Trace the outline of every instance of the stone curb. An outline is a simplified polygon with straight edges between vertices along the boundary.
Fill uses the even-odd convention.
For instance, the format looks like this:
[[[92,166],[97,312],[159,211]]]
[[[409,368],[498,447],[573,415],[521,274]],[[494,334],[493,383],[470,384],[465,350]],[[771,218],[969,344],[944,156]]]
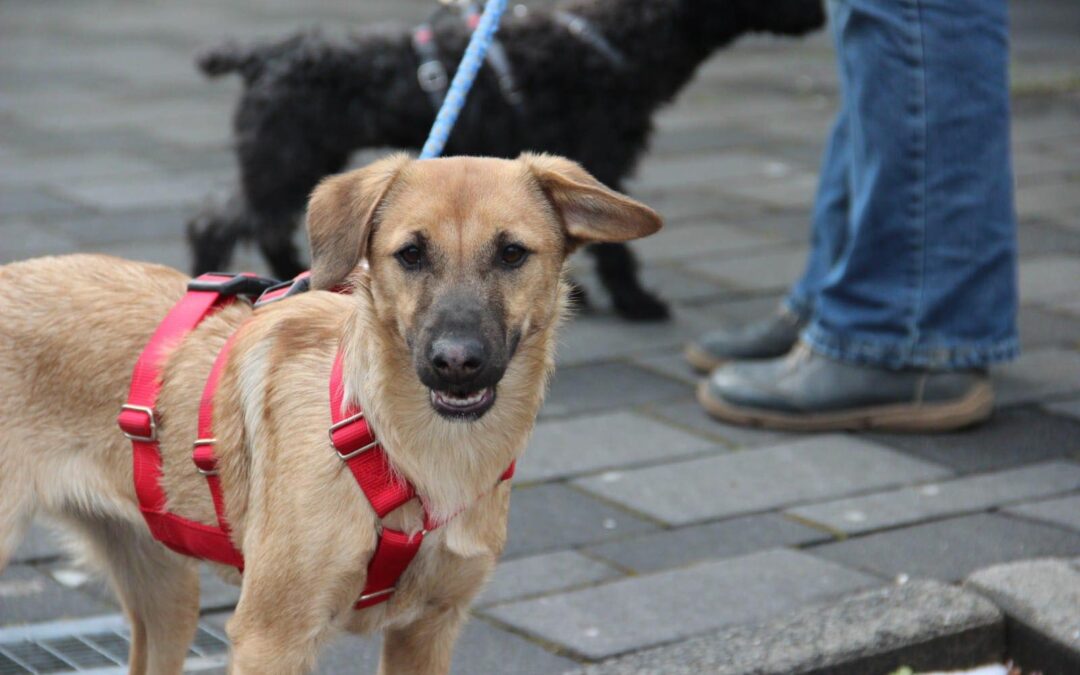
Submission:
[[[965,586],[986,596],[1005,612],[1008,650],[1009,657],[1027,672],[1040,671],[1045,675],[1068,675],[1080,673],[1080,560],[1036,559],[993,566],[975,572],[965,581]]]
[[[642,675],[660,673],[667,675],[864,675],[868,673],[888,673],[905,665],[917,670],[955,669],[980,665],[1005,657],[1005,617],[992,603],[978,594],[938,582],[922,580],[853,595],[832,603],[809,607],[772,621],[726,629],[721,632],[619,658],[577,671],[581,675]]]

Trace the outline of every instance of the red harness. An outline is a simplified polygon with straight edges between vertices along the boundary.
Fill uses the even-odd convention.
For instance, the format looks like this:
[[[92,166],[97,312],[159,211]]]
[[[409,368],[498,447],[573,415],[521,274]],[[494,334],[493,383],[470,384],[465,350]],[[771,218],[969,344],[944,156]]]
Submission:
[[[271,286],[274,282],[247,274],[238,275],[210,273],[191,281],[187,293],[170,311],[154,333],[135,365],[128,400],[116,421],[133,446],[135,489],[140,509],[154,538],[178,553],[243,569],[243,555],[232,543],[214,451],[213,420],[213,398],[235,336],[230,337],[217,356],[206,383],[200,403],[197,432],[192,458],[197,470],[206,477],[218,521],[217,527],[195,522],[166,510],[166,496],[160,485],[162,469],[155,404],[161,388],[162,353],[177,344],[206,317],[235,300],[237,296],[261,297],[256,306],[307,290],[306,273],[292,282]],[[333,364],[329,386],[332,425],[328,431],[333,449],[349,469],[379,519],[417,496],[413,485],[395,476],[387,455],[375,437],[359,407],[345,403],[340,349]],[[426,534],[440,524],[432,521],[424,506],[424,530],[414,535],[382,527],[374,554],[369,563],[366,584],[356,605],[357,610],[389,600],[399,579],[417,553]],[[510,479],[515,469],[512,462],[498,482]]]

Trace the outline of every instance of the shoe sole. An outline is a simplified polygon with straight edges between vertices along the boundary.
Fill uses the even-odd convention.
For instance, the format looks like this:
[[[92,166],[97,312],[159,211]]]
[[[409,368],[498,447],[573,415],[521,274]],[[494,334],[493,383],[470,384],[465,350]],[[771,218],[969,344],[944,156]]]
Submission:
[[[799,415],[764,411],[732,405],[716,399],[709,393],[707,380],[701,382],[697,391],[698,401],[711,416],[722,421],[738,425],[785,431],[846,431],[873,430],[912,433],[923,432],[940,432],[956,430],[984,421],[992,415],[994,402],[993,389],[989,382],[978,383],[962,399],[940,404],[901,404],[868,407],[840,412]]]
[[[726,360],[717,358],[713,356],[693,343],[689,343],[684,350],[684,358],[695,372],[702,374],[709,374],[716,368],[726,363]]]

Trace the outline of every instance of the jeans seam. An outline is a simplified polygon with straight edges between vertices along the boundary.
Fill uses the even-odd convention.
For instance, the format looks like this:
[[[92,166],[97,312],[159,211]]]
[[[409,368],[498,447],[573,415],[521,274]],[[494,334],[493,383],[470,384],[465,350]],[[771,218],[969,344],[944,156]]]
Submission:
[[[908,341],[913,354],[921,338],[920,319],[925,301],[926,269],[927,196],[926,167],[927,110],[925,72],[925,48],[922,30],[922,13],[921,0],[909,0],[907,9],[910,31],[909,57],[912,61],[914,90],[911,102],[913,115],[912,126],[912,157],[913,177],[912,222],[915,227],[912,237],[912,250],[914,265],[914,277],[911,289],[911,302],[908,329]]]

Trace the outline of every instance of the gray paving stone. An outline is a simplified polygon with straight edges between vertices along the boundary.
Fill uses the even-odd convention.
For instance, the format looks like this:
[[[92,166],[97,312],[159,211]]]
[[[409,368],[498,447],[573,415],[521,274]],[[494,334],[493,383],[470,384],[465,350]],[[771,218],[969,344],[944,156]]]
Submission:
[[[744,177],[725,182],[719,186],[719,190],[744,198],[754,199],[774,208],[799,209],[810,211],[819,182],[815,171],[797,170],[778,177]]]
[[[609,580],[623,576],[621,572],[610,565],[573,551],[561,551],[553,553],[509,560],[500,562],[487,585],[473,604],[480,606],[496,604],[528,597],[556,592]]]
[[[43,525],[35,523],[29,529],[13,555],[12,562],[33,562],[53,560],[62,557],[65,553],[59,542],[59,533]]]
[[[71,238],[86,248],[150,240],[177,239],[183,236],[186,223],[194,211],[190,208],[169,208],[153,210],[114,212],[103,214],[84,211],[76,215],[43,219],[37,222],[47,225],[50,230]]]
[[[775,158],[735,151],[728,151],[714,154],[699,154],[674,158],[654,158],[643,162],[634,180],[629,186],[631,190],[652,191],[679,189],[704,184],[721,188],[732,179],[745,177],[766,178],[783,178],[797,171],[797,167]]]
[[[652,154],[659,156],[675,155],[693,152],[712,152],[734,148],[747,145],[749,139],[747,134],[739,130],[721,126],[713,128],[694,128],[666,130],[662,133],[656,135],[651,145]]]
[[[962,473],[989,471],[1063,457],[1080,459],[1080,422],[1048,414],[1034,407],[1000,408],[987,423],[975,428],[948,434],[924,435],[873,433],[866,437],[927,460],[947,465]]]
[[[974,512],[1007,505],[1012,503],[1080,490],[1080,464],[1062,461],[1054,461],[995,473],[978,475],[945,482],[903,488],[874,494],[793,508],[785,512],[804,521],[821,525],[832,530],[852,534],[899,526],[941,517]]]
[[[116,152],[71,155],[25,156],[17,162],[5,162],[0,165],[0,184],[13,187],[49,184],[61,184],[74,180],[107,177],[134,177],[142,175],[164,176],[163,172],[154,165],[136,157]]]
[[[515,488],[511,501],[507,543],[504,553],[504,559],[581,546],[656,530],[657,525],[593,498],[579,491],[561,484],[549,484],[533,487]]]
[[[204,611],[217,611],[234,608],[239,599],[241,586],[224,581],[218,574],[207,565],[202,565],[200,571],[200,608]]]
[[[1080,495],[1072,495],[1059,498],[1022,504],[1010,507],[1005,511],[1011,514],[1059,525],[1073,530],[1080,531]]]
[[[16,189],[0,188],[0,218],[8,218],[16,216],[26,216],[31,217],[46,214],[53,215],[78,212],[80,206],[72,201],[50,194],[37,188],[20,188]]]
[[[684,569],[631,578],[569,593],[508,604],[484,611],[498,620],[594,660],[688,637],[730,625],[759,620],[796,609],[807,603],[878,585],[872,577],[789,550],[777,549],[728,560],[705,563]]]
[[[1036,220],[1027,220],[1020,223],[1017,231],[1020,256],[1024,258],[1052,255],[1059,255],[1063,253],[1080,254],[1080,231],[1067,228]]]
[[[188,272],[191,264],[190,253],[181,231],[174,238],[154,240],[136,240],[96,245],[88,245],[83,248],[89,252],[100,253],[130,260],[160,264]]]
[[[657,264],[650,264],[643,267],[640,274],[642,286],[659,295],[668,302],[682,303],[710,301],[734,295],[738,290],[721,282],[688,272],[674,266]],[[574,279],[588,294],[588,307],[579,310],[579,314],[586,315],[598,314],[602,316],[613,314],[609,295],[602,287],[585,257],[581,256],[576,261]]]
[[[706,524],[656,532],[589,547],[588,552],[638,573],[643,573],[684,566],[712,559],[729,558],[767,549],[788,546],[798,546],[832,539],[829,535],[821,530],[804,526],[777,514],[762,514]]]
[[[722,222],[733,222],[752,221],[757,224],[762,215],[762,208],[760,204],[734,199],[729,195],[719,193],[712,189],[700,189],[692,192],[678,191],[653,191],[643,194],[639,191],[630,193],[644,201],[659,212],[665,220],[665,228],[688,222],[699,222],[704,219],[715,219]]]
[[[768,510],[809,501],[828,499],[881,488],[942,478],[950,473],[943,467],[907,457],[878,445],[849,436],[825,435],[781,445],[635,470],[611,472],[575,481],[577,485],[608,499],[671,524],[684,524]]]
[[[1006,613],[1009,633],[1009,656],[1028,672],[1067,673],[1080,671],[1080,570],[1075,562],[1063,560],[1031,560],[1001,565],[978,571],[967,579],[966,586],[985,595]]]
[[[166,265],[190,273],[190,251],[180,232],[175,238],[162,240],[134,240],[123,242],[89,245],[82,247],[86,251],[106,254],[131,260],[148,262]],[[257,274],[271,275],[266,263],[251,247],[241,246],[236,249],[231,266],[233,270],[253,272]]]
[[[996,514],[977,514],[878,533],[811,548],[809,552],[843,564],[889,577],[905,575],[951,581],[960,580],[978,568],[1020,559],[1044,556],[1075,556],[1080,554],[1080,532],[1075,533],[1056,527]]]
[[[1080,299],[1076,298],[1066,298],[1061,300],[1057,300],[1047,303],[1046,306],[1053,311],[1073,317],[1080,317]]]
[[[671,646],[661,647],[584,668],[586,675],[700,675],[790,675],[794,673],[827,673],[831,675],[860,675],[897,672],[903,665],[924,672],[973,667],[1004,658],[1005,632],[1003,617],[995,606],[977,594],[939,583],[921,580],[856,594],[837,601],[806,607],[770,621],[729,628]]]
[[[1075,400],[1063,401],[1049,404],[1042,406],[1048,411],[1054,414],[1068,417],[1080,421],[1080,398]]]
[[[455,675],[474,675],[480,673],[505,673],[509,675],[548,675],[565,672],[576,667],[575,662],[547,651],[536,644],[477,618],[471,618],[467,622],[455,647],[451,671]],[[374,673],[377,669],[381,646],[381,636],[356,636],[345,634],[333,640],[320,650],[315,672],[321,675],[338,675],[342,673]],[[210,617],[207,622],[222,630],[229,616],[223,614]]]
[[[729,225],[712,222],[705,222],[698,224],[688,224],[675,227],[665,227],[660,233],[636,243],[635,249],[641,259],[648,261],[669,261],[674,259],[695,258],[728,258],[745,255],[771,247],[783,246],[785,241],[759,234]]]
[[[550,417],[584,413],[638,405],[650,402],[685,397],[690,391],[689,386],[632,366],[620,363],[608,363],[559,369],[554,376],[541,416]]]
[[[711,330],[723,325],[737,325],[765,319],[775,313],[782,303],[784,297],[783,293],[772,293],[734,299],[723,299],[719,301],[701,305],[701,309],[706,309],[721,318],[720,322],[709,327]]]
[[[587,473],[610,468],[652,463],[715,451],[716,447],[710,441],[640,415],[621,411],[612,413],[564,420],[545,421],[538,424],[524,456],[519,463],[515,478],[522,482],[548,480]]]
[[[645,323],[628,330],[625,320],[608,313],[586,312],[572,318],[565,326],[560,334],[557,361],[559,366],[577,365],[600,360],[611,360],[626,355],[679,347],[707,328],[717,319],[708,311],[673,308],[673,316],[669,321]]]
[[[806,437],[805,435],[732,425],[717,420],[707,415],[695,399],[684,399],[677,401],[647,406],[645,410],[650,414],[681,427],[698,432],[732,447],[745,448],[773,445]]]
[[[682,382],[690,386],[696,386],[700,377],[687,363],[683,355],[683,349],[673,350],[632,356],[629,360],[633,365],[641,367],[647,370]]]
[[[803,271],[806,260],[806,251],[790,249],[730,259],[694,261],[686,264],[687,269],[712,277],[739,288],[757,291],[777,291],[787,289]]]
[[[998,406],[1005,406],[1039,401],[1057,397],[1062,397],[1074,392],[1080,392],[1080,352],[1062,349],[1045,349],[1023,353],[1017,361],[1005,365],[997,369],[994,374],[995,393]]]
[[[0,264],[41,256],[75,252],[79,248],[72,239],[51,231],[45,227],[30,223],[17,221],[0,224]]]
[[[1080,343],[1080,318],[1062,312],[1050,311],[1037,307],[1029,306],[1021,306],[1019,314],[1019,326],[1022,348],[1026,350],[1052,347],[1071,348],[1075,349]]]
[[[137,179],[96,178],[66,183],[55,188],[61,195],[74,201],[104,210],[149,209],[183,206],[196,206],[202,203],[212,194],[221,195],[231,183],[225,177],[211,174],[196,174],[183,176],[157,177],[141,177]]]
[[[0,575],[0,626],[4,626],[64,618],[82,617],[115,612],[115,608],[78,591],[65,588],[34,568],[24,565],[9,565]]]
[[[1063,180],[1041,181],[1035,184],[1019,184],[1016,196],[1017,211],[1021,219],[1038,218],[1049,220],[1074,229],[1080,229],[1080,225],[1077,221],[1076,214],[1080,212],[1080,191],[1077,190],[1076,181]],[[1021,291],[1023,292],[1024,276],[1021,272]]]
[[[1027,259],[1021,262],[1019,268],[1020,298],[1022,302],[1044,302],[1065,296],[1074,296],[1080,292],[1080,258],[1058,254]],[[1073,190],[1079,194],[1080,190]],[[1079,209],[1073,213],[1080,213]]]

